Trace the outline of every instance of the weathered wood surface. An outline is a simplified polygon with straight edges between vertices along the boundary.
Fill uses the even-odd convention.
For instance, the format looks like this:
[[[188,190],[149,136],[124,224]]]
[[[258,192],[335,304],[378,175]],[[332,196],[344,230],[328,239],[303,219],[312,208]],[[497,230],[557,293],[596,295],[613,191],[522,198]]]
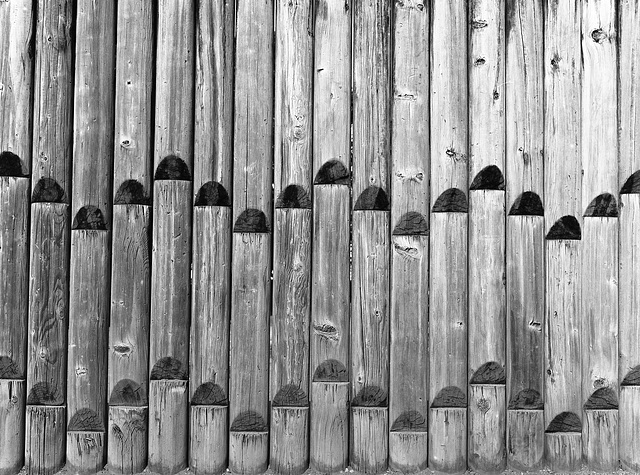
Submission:
[[[464,473],[467,469],[467,409],[465,400],[465,407],[447,407],[431,408],[430,415],[429,446],[429,466],[431,470],[449,473]]]
[[[31,475],[52,475],[60,471],[65,462],[66,456],[65,450],[66,440],[66,408],[62,406],[46,406],[28,405],[26,415],[25,446],[25,470]]]
[[[540,469],[544,463],[544,441],[545,436],[544,413],[542,409],[537,410],[523,409],[509,409],[507,412],[507,439],[506,443],[508,467],[514,470],[526,471]]]
[[[305,472],[309,465],[309,406],[305,407],[274,407],[272,412],[271,425],[272,448],[270,454],[270,469],[277,473],[288,474],[301,474]]]
[[[109,408],[108,420],[107,469],[112,472],[126,474],[138,473],[144,470],[147,464],[147,441],[148,407],[123,407],[113,406]]]
[[[349,400],[350,384],[345,381],[324,381],[318,382],[314,380],[311,386],[311,398],[314,404],[311,411],[317,411],[317,416],[311,418],[310,439],[310,464],[311,468],[320,472],[332,473],[343,470],[348,465],[349,457]]]
[[[388,435],[389,431],[388,420],[388,409],[384,407],[352,407],[350,433],[350,465],[354,470],[364,473],[383,473],[387,470],[388,447]]]
[[[617,470],[620,464],[619,451],[619,417],[617,405],[615,409],[605,409],[585,410],[583,430],[583,459],[587,464],[590,470],[601,472],[609,472]]]
[[[469,391],[469,417],[468,424],[469,436],[467,444],[468,456],[468,465],[476,471],[483,473],[501,473],[506,467],[506,446],[505,441],[506,419],[506,392],[505,385],[483,384],[471,384]]]
[[[28,175],[31,169],[32,141],[32,92],[34,63],[33,59],[34,13],[36,9],[32,0],[4,2],[0,7],[0,30],[4,32],[0,37],[0,49],[3,53],[0,62],[0,120],[2,124],[0,132],[0,175],[9,176],[21,176]],[[10,154],[16,155],[20,162],[11,163]]]
[[[187,467],[189,426],[188,413],[188,382],[183,380],[151,380],[149,391],[149,420],[148,457],[148,470],[164,475],[174,475]]]
[[[618,95],[619,107],[618,111],[619,143],[619,190],[631,175],[640,169],[640,130],[636,124],[640,123],[640,81],[636,73],[640,60],[640,31],[637,27],[640,16],[640,4],[635,0],[619,0],[618,5],[618,13],[617,36],[619,57],[618,62]]]
[[[573,472],[577,471],[581,468],[582,460],[582,435],[578,432],[559,432],[555,433],[545,433],[545,456],[548,464],[554,471],[563,472]]]
[[[67,457],[65,469],[69,472],[78,474],[83,473],[89,474],[101,471],[104,467],[104,454],[106,450],[106,440],[104,431],[74,431],[72,432],[67,432],[67,439],[66,443],[67,453]]]
[[[619,458],[623,469],[636,472],[640,470],[640,458],[637,449],[640,443],[640,386],[626,386],[622,385],[620,389],[619,422]]]
[[[13,379],[0,379],[0,474],[5,475],[13,475],[19,472],[22,468],[24,464],[25,434],[25,383],[24,379],[19,380]]]
[[[250,474],[260,474],[265,472],[268,467],[268,450],[269,452],[268,432],[264,431],[252,432],[231,432],[229,444],[229,470],[235,473]]]
[[[196,16],[195,98],[194,145],[194,195],[209,179],[219,183],[231,193],[233,141],[233,106],[234,64],[235,1],[225,0],[214,2],[198,2]]]
[[[221,474],[226,470],[228,461],[228,427],[227,422],[228,406],[214,406],[206,405],[198,406],[191,404],[191,411],[189,461],[189,470],[197,474]]]

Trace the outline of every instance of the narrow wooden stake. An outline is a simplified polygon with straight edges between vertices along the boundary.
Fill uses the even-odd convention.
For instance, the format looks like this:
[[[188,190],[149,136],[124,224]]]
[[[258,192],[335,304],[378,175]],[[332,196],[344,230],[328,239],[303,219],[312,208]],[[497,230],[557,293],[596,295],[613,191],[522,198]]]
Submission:
[[[24,379],[19,380],[5,379],[0,379],[0,410],[3,416],[0,420],[0,433],[2,437],[0,440],[0,473],[10,475],[18,473],[22,468],[24,464],[24,445],[25,441],[24,437],[25,427],[25,383]]]
[[[60,470],[65,462],[67,343],[69,300],[70,213],[71,181],[71,153],[73,106],[74,51],[70,32],[75,19],[75,1],[63,1],[39,0],[37,4],[37,19],[35,40],[34,105],[33,124],[38,132],[33,142],[32,193],[30,247],[30,271],[26,431],[25,465],[29,474],[52,475]]]
[[[310,370],[314,375],[312,379],[310,418],[310,465],[314,470],[332,472],[344,470],[348,464],[349,424],[349,377],[347,367],[349,360],[350,252],[350,223],[351,111],[351,65],[352,0],[344,2],[317,2],[314,13],[313,144],[313,217]]]
[[[117,473],[137,473],[141,471],[138,467],[145,467],[147,460],[147,444],[148,408],[138,406],[130,407],[113,405],[109,407],[108,424],[108,469]]]

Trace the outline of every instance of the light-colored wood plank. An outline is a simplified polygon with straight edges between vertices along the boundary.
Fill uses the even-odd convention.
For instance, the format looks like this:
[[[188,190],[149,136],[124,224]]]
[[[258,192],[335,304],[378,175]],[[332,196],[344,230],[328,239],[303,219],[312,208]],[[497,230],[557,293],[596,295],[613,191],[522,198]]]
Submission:
[[[514,470],[523,471],[529,471],[539,469],[543,466],[544,458],[544,414],[543,410],[517,409],[507,410],[507,449],[508,467]]]
[[[305,472],[309,465],[309,406],[305,407],[277,407],[273,408],[271,420],[271,431],[272,443],[270,455],[270,469],[277,473],[293,475],[299,475]]]
[[[352,407],[350,434],[350,465],[355,471],[363,473],[384,473],[387,469],[388,447],[388,407]]]
[[[574,472],[580,470],[582,463],[582,437],[580,433],[570,432],[560,432],[556,433],[545,433],[545,456],[548,464],[554,471],[561,472]]]
[[[505,442],[506,422],[506,390],[505,385],[481,385],[471,384],[469,391],[469,413],[468,428],[469,432],[468,445],[468,465],[474,471],[482,473],[501,473],[506,467],[506,446]]]
[[[204,474],[220,474],[226,471],[228,458],[228,427],[227,423],[228,411],[228,406],[197,406],[191,405],[191,412],[189,462],[189,469],[197,475]]]
[[[110,406],[108,420],[108,462],[107,466],[108,470],[115,473],[128,474],[138,473],[144,470],[147,464],[147,441],[148,407],[124,407]]]
[[[0,121],[3,125],[0,132],[0,175],[19,176],[28,175],[31,168],[32,140],[32,103],[33,59],[32,42],[34,34],[34,16],[35,8],[33,0],[4,2],[0,7],[0,28],[3,32],[0,38],[0,49],[3,53],[0,63]],[[19,158],[19,162],[14,162],[15,158]],[[10,154],[17,156],[12,158]]]
[[[619,428],[618,409],[593,410],[585,410],[583,433],[583,443],[584,461],[590,469],[599,472],[611,472],[617,470],[620,464],[619,451]]]
[[[104,431],[68,431],[66,444],[67,448],[67,457],[65,469],[72,474],[91,474],[104,470],[104,454],[106,450],[106,443]]]
[[[441,407],[439,408],[431,408],[430,413],[429,448],[429,468],[437,472],[456,473],[464,473],[467,469],[467,407]]]
[[[0,414],[3,414],[0,418],[0,474],[5,475],[13,475],[19,472],[24,465],[25,427],[25,380],[0,379]]]
[[[620,389],[619,422],[619,458],[623,469],[635,472],[640,471],[640,454],[637,448],[640,444],[640,386],[623,386]]]
[[[269,432],[260,431],[243,432],[239,431],[230,433],[229,450],[229,469],[231,472],[249,475],[255,475],[263,473],[267,470],[269,445],[268,440]]]
[[[429,433],[427,430],[411,431],[395,431],[391,430],[389,434],[389,466],[393,469],[402,471],[404,473],[411,473],[421,471],[427,466],[428,460],[428,443]]]
[[[28,405],[26,413],[25,450],[25,470],[30,475],[52,475],[60,471],[65,462],[66,428],[66,406],[42,406]]]
[[[311,385],[312,414],[316,413],[316,417],[311,417],[310,436],[310,465],[313,470],[325,473],[332,473],[344,470],[348,466],[349,456],[349,401],[350,383],[344,382],[314,381]]]

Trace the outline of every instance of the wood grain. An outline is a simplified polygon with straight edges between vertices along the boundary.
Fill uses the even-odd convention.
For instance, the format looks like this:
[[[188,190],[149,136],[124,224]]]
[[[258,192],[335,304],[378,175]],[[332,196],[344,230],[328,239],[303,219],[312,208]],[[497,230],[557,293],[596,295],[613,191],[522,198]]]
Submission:
[[[388,446],[388,407],[352,407],[350,433],[350,465],[354,470],[364,473],[381,473],[387,470]]]
[[[545,455],[548,465],[557,471],[562,471],[573,472],[580,469],[582,461],[582,437],[580,433],[570,432],[559,432],[555,433],[545,433]]]
[[[27,473],[35,475],[52,475],[58,472],[65,463],[66,455],[65,451],[66,439],[66,408],[62,406],[40,406],[28,405],[26,413],[25,448],[25,468]]]
[[[481,385],[471,384],[469,391],[469,413],[468,464],[476,471],[483,473],[501,473],[506,467],[506,446],[505,442],[506,420],[506,409],[505,404],[506,398],[504,385]]]
[[[12,475],[18,473],[24,465],[25,433],[25,380],[0,379],[0,409],[2,416],[0,420],[0,474],[5,475]]]
[[[346,382],[312,382],[311,387],[311,398],[313,402],[312,411],[317,412],[317,416],[311,417],[310,432],[310,465],[312,469],[321,472],[331,473],[343,470],[349,463],[349,400],[350,384]]]
[[[639,429],[640,419],[640,386],[621,386],[620,391],[619,422],[619,457],[623,470],[636,471],[640,470],[640,460],[636,448],[640,442],[640,433]]]
[[[542,468],[544,461],[544,443],[545,437],[544,412],[541,410],[524,410],[515,409],[507,411],[507,461],[510,468],[517,470],[524,471]]]
[[[75,431],[73,432],[67,432],[67,438],[66,442],[67,452],[67,462],[65,467],[69,472],[77,474],[85,473],[86,474],[95,473],[104,469],[104,454],[106,450],[106,443],[104,431]]]
[[[189,470],[197,474],[221,474],[226,470],[228,459],[228,427],[227,422],[228,406],[197,406],[191,405],[191,413],[189,458]]]
[[[108,413],[108,463],[107,468],[112,472],[126,474],[138,473],[144,470],[147,464],[147,441],[148,407],[124,407],[110,406]]]
[[[430,412],[429,451],[429,466],[431,470],[449,473],[464,473],[467,468],[467,407],[452,407],[432,408]]]
[[[305,472],[309,465],[309,407],[275,407],[272,412],[271,425],[272,448],[270,455],[270,469],[277,473],[288,474],[301,474]]]

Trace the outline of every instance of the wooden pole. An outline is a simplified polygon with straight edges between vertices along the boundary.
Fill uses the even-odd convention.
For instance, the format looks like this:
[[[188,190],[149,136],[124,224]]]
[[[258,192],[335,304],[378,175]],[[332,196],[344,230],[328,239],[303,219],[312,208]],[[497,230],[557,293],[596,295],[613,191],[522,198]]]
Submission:
[[[230,425],[229,454],[229,469],[234,472],[252,474],[265,472],[268,464],[269,378],[269,320],[271,309],[272,215],[273,117],[273,77],[274,4],[272,0],[243,0],[237,3],[236,68],[234,133],[234,187],[232,254],[232,290],[231,311],[229,417]]]
[[[0,5],[0,50],[2,54],[0,61],[0,139],[0,243],[0,326],[3,330],[0,336],[0,435],[0,475],[14,474],[22,468],[24,460],[25,418],[25,387],[27,371],[28,273],[29,178],[32,150],[32,95],[33,61],[31,52],[34,30],[34,6],[32,0],[23,0]]]
[[[513,469],[526,471],[542,468],[544,453],[543,373],[544,285],[544,220],[543,195],[544,97],[543,1],[507,0],[506,5],[506,105],[506,203],[508,211],[506,234],[507,334],[507,466]]]
[[[149,419],[149,438],[148,447],[149,469],[162,474],[174,474],[187,467],[188,461],[188,389],[191,269],[192,189],[194,112],[195,4],[194,0],[162,0],[158,6],[156,58],[156,100],[155,109],[153,221],[151,287]]]
[[[467,4],[463,1],[432,1],[431,44],[439,46],[431,50],[430,111],[431,140],[430,145],[430,179],[431,194],[429,294],[429,399],[431,403],[429,417],[429,466],[432,470],[461,473],[467,469],[467,322],[468,318],[467,289],[467,252],[468,202],[466,194],[468,187],[468,137]]]
[[[313,198],[312,285],[311,299],[310,370],[313,374],[311,386],[310,453],[310,464],[313,469],[324,472],[337,472],[345,469],[348,464],[349,414],[349,374],[347,368],[349,357],[350,257],[350,220],[351,114],[351,0],[343,2],[316,2],[315,17],[313,121],[313,169],[314,175]]]
[[[196,474],[222,473],[228,465],[228,391],[229,335],[231,296],[231,201],[230,197],[232,177],[234,48],[235,14],[235,2],[227,0],[223,2],[200,2],[196,27],[196,78],[194,187],[197,192],[194,211],[192,305],[190,375],[191,414],[189,467]]]
[[[640,444],[640,376],[640,349],[637,344],[640,333],[640,323],[637,318],[640,307],[640,295],[636,290],[640,284],[640,234],[636,231],[640,218],[640,129],[636,125],[640,119],[640,110],[638,103],[640,88],[635,72],[640,64],[640,30],[636,27],[640,17],[640,5],[637,0],[623,0],[618,3],[619,87],[618,91],[619,109],[619,174],[620,203],[619,286],[619,379],[620,384],[619,427],[619,456],[623,469],[633,471],[640,471],[640,452],[636,449]]]
[[[277,473],[295,475],[303,473],[309,466],[309,349],[312,204],[310,195],[312,183],[312,148],[313,88],[313,2],[306,0],[292,3],[287,0],[279,0],[276,4],[275,124],[274,179],[276,200],[274,214],[274,257],[270,379],[271,421],[270,467]]]
[[[150,1],[138,2],[123,1],[118,3],[116,68],[114,160],[114,195],[111,288],[111,304],[108,359],[109,371],[107,392],[109,408],[108,427],[108,467],[112,472],[129,474],[138,473],[147,466],[148,376],[150,293],[150,263],[152,145],[153,35],[153,9]]]
[[[67,415],[67,467],[75,473],[87,473],[102,470],[105,464],[106,421],[107,349],[110,287],[110,250],[112,153],[113,155],[115,9],[113,4],[99,4],[89,1],[78,1],[77,5],[73,152],[72,210],[70,275],[69,340],[67,379],[68,410]]]
[[[545,157],[544,180],[546,244],[545,323],[544,353],[545,357],[545,385],[544,410],[546,431],[545,436],[545,459],[552,470],[574,470],[580,467],[582,456],[582,409],[581,382],[582,376],[580,335],[581,307],[581,225],[582,221],[581,176],[582,172],[580,126],[580,63],[581,1],[551,2],[545,10],[545,101]]]
[[[429,187],[429,32],[430,6],[421,0],[394,4],[394,63],[393,74],[394,90],[392,111],[391,166],[392,185],[391,190],[391,222],[394,226],[391,247],[391,288],[389,425],[389,464],[392,469],[408,472],[420,471],[426,468],[428,461],[428,343]]]
[[[591,469],[599,471],[615,471],[619,465],[618,438],[618,260],[618,203],[614,196],[618,188],[618,146],[617,93],[616,2],[609,0],[588,0],[582,4],[582,154],[583,164],[582,207],[584,211],[582,281],[582,400],[584,404],[583,445],[583,459]]]

